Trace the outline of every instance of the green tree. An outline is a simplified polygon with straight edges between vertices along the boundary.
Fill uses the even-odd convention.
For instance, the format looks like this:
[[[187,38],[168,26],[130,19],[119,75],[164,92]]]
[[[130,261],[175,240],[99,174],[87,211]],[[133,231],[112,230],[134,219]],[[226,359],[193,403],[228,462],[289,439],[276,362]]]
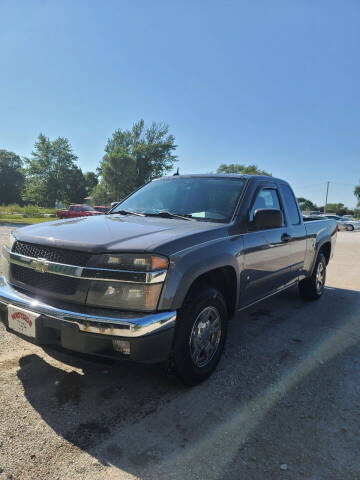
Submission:
[[[354,190],[354,194],[356,197],[358,201],[357,204],[358,207],[360,207],[360,185],[356,186]]]
[[[65,189],[65,195],[59,200],[65,203],[83,203],[85,198],[87,195],[86,185],[86,181],[82,171],[79,167],[75,165],[67,171],[67,177],[64,176],[63,181],[63,185]]]
[[[297,200],[302,211],[310,211],[319,210],[319,207],[310,200],[303,197],[298,197]]]
[[[216,173],[237,174],[262,175],[271,176],[272,176],[272,174],[258,168],[258,166],[253,164],[249,165],[236,164],[232,163],[234,164],[221,164],[218,168]]]
[[[129,130],[116,130],[108,141],[105,148],[105,154],[98,169],[101,180],[94,192],[95,198],[106,197],[107,201],[114,200],[120,200],[134,189],[155,178],[162,176],[172,169],[177,156],[173,153],[176,148],[174,136],[169,133],[169,127],[162,123],[152,123],[149,127],[145,127],[144,120],[140,120]]]
[[[42,206],[53,207],[56,201],[60,201],[64,203],[78,202],[82,202],[86,195],[85,180],[81,170],[77,165],[78,158],[73,152],[68,139],[60,137],[52,141],[41,133],[35,143],[34,151],[31,153],[31,157],[25,159],[26,167],[26,178],[25,191],[23,197],[24,201]]]
[[[136,188],[137,172],[135,158],[125,150],[124,146],[115,146],[112,150],[105,154],[101,163],[101,181],[97,186],[92,194],[93,200],[97,203],[104,203],[106,204],[123,198],[130,193]]]
[[[24,176],[22,168],[22,161],[20,157],[14,153],[6,150],[0,150],[0,204],[21,203],[21,195],[24,183]]]
[[[109,191],[107,186],[104,182],[100,182],[94,189],[92,193],[91,192],[92,201],[94,205],[107,205],[111,203],[112,202],[114,198]]]
[[[347,214],[351,214],[352,211],[347,208],[343,203],[328,203],[326,206],[326,212],[329,213],[334,213],[341,216]]]
[[[94,189],[98,184],[98,177],[96,173],[91,171],[84,173],[85,184],[86,194],[86,196],[90,196]]]

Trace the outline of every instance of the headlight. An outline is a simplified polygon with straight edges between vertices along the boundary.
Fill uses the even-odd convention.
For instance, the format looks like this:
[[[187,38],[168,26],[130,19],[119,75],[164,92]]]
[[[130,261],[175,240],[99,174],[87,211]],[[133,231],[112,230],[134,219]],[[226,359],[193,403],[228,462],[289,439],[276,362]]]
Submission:
[[[127,310],[140,311],[152,311],[156,310],[163,283],[151,284],[130,283],[122,282],[92,281],[87,298],[87,305],[109,307]]]
[[[146,271],[162,270],[167,269],[168,265],[168,261],[166,257],[154,255],[139,254],[135,254],[123,253],[125,254],[104,255],[99,258],[99,262],[103,268],[107,268],[123,270],[138,271]]]
[[[127,272],[127,281],[115,281],[95,280],[91,281],[87,299],[87,305],[116,308],[121,310],[144,311],[152,311],[156,310],[161,292],[164,278],[158,283],[146,283],[145,274],[143,283],[139,283],[139,274],[144,273],[166,271],[168,267],[168,259],[162,256],[145,254],[137,254],[125,253],[123,254],[111,254],[99,256],[95,261],[96,265],[99,269],[104,268],[112,270],[119,270]]]
[[[12,250],[12,249],[16,240],[16,239],[11,232],[5,241],[5,245],[11,252]]]

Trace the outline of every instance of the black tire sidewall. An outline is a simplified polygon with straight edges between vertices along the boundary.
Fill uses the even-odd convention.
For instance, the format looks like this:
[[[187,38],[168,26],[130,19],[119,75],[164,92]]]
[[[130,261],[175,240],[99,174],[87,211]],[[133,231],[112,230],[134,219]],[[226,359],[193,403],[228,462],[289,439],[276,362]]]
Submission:
[[[190,385],[194,385],[200,382],[209,376],[216,367],[221,357],[227,334],[227,330],[228,314],[226,304],[223,296],[216,288],[210,287],[206,287],[191,295],[185,302],[184,306],[179,313],[177,324],[173,352],[173,358],[176,370],[178,375],[185,384]],[[212,306],[216,308],[220,314],[221,326],[221,336],[218,348],[214,356],[207,366],[201,367],[197,367],[192,361],[191,356],[189,342],[192,329],[196,319],[201,311],[208,306]]]

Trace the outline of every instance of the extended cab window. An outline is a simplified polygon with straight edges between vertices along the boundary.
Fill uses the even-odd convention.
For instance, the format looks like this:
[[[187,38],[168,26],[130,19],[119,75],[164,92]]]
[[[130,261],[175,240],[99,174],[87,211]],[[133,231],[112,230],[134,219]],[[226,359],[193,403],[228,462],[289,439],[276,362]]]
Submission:
[[[259,209],[276,209],[281,210],[280,204],[277,191],[272,188],[262,188],[257,194],[254,202],[250,210],[250,214],[249,218],[251,222],[253,220],[255,211]]]
[[[296,225],[300,223],[300,218],[296,202],[293,193],[288,185],[282,184],[281,183],[280,188],[287,209],[288,215],[288,220],[289,224],[294,225]]]

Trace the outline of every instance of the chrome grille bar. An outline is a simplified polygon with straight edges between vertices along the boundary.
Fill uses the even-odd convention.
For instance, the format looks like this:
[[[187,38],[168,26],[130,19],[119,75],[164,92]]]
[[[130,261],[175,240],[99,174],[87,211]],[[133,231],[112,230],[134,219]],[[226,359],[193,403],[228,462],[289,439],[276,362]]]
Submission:
[[[7,261],[13,264],[32,269],[40,273],[46,273],[81,279],[88,280],[136,283],[149,284],[164,282],[166,276],[167,270],[162,270],[149,272],[145,272],[99,268],[83,267],[52,262],[45,259],[28,257],[11,251],[5,246],[3,246],[3,254]]]

